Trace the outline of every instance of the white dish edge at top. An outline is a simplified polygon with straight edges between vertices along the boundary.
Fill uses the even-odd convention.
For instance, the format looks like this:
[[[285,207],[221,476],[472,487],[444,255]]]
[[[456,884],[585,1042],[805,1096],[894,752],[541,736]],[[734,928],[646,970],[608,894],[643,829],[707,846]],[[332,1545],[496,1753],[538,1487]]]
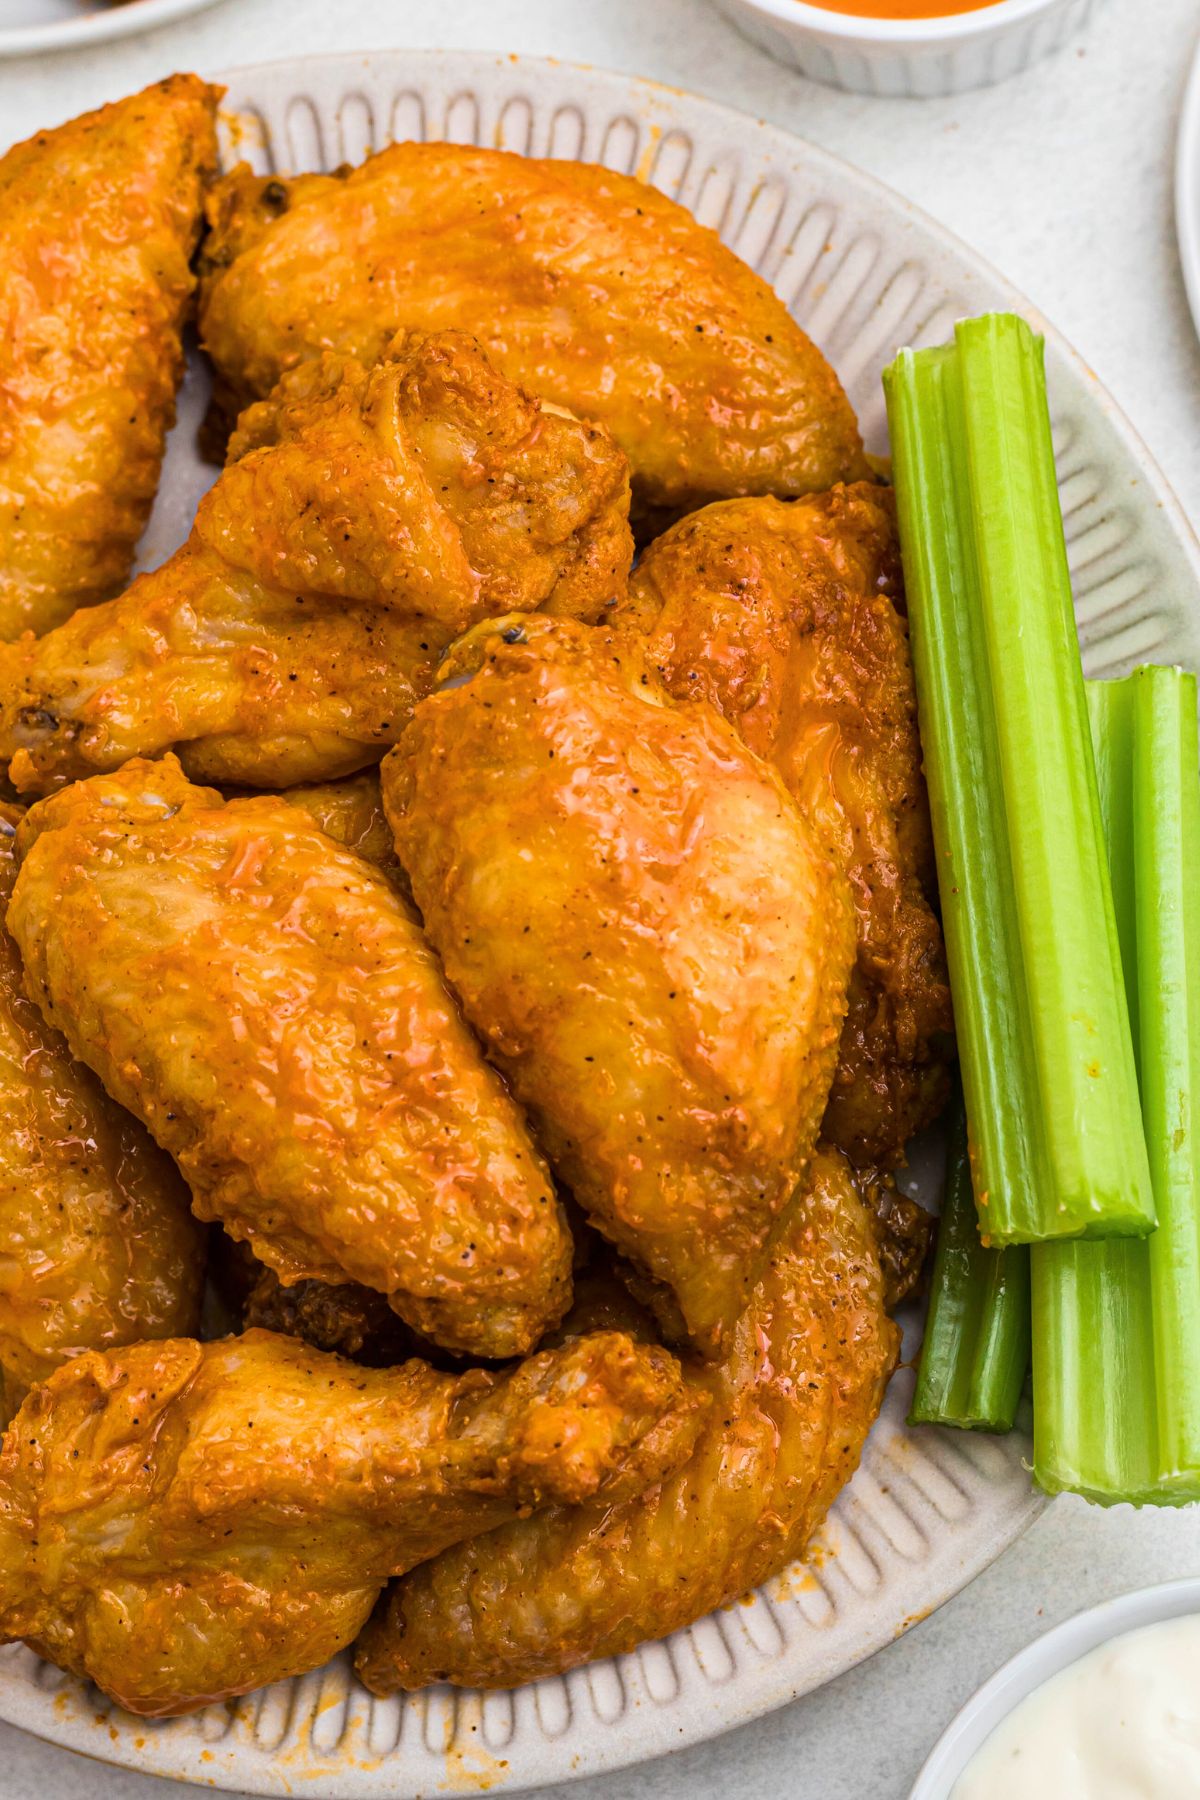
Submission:
[[[0,27],[0,59],[50,51],[74,49],[145,32],[215,4],[218,0],[126,0],[74,17],[54,17],[40,23]]]
[[[1060,480],[1088,672],[1117,674],[1148,657],[1200,665],[1200,554],[1173,496],[1121,414],[1070,349],[1004,281],[953,238],[875,181],[791,135],[711,102],[624,77],[535,60],[467,53],[407,51],[297,60],[224,75],[238,152],[264,167],[335,166],[397,136],[439,136],[606,162],[653,180],[694,208],[774,283],[838,368],[859,411],[870,448],[883,448],[884,415],[877,374],[896,346],[942,339],[956,314],[1017,306],[1046,331]],[[900,1371],[854,1480],[835,1508],[814,1561],[663,1643],[506,1694],[455,1694],[439,1687],[405,1700],[372,1701],[349,1677],[344,1663],[177,1721],[137,1721],[19,1647],[0,1652],[0,1717],[58,1743],[124,1767],[255,1793],[408,1800],[445,1791],[514,1789],[617,1768],[743,1724],[853,1666],[957,1591],[1014,1539],[1043,1504],[1029,1486],[1026,1435],[998,1439],[904,1427],[912,1375]],[[174,548],[208,479],[190,445],[202,384],[191,384],[140,561],[154,566]]]
[[[1200,40],[1194,54],[1185,94],[1176,141],[1175,192],[1176,233],[1184,279],[1195,328],[1200,334]]]

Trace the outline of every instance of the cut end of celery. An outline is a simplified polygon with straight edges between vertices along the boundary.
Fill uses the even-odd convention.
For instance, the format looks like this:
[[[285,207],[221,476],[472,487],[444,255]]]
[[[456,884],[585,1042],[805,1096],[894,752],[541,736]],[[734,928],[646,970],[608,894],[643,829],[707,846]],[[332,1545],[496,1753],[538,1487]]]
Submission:
[[[1200,1482],[1194,1477],[1180,1478],[1177,1482],[1153,1480],[1143,1485],[1127,1488],[1107,1477],[1054,1467],[1044,1468],[1035,1461],[1031,1472],[1038,1487],[1051,1499],[1065,1493],[1075,1494],[1090,1504],[1106,1508],[1126,1504],[1134,1507],[1181,1508],[1200,1500]]]
[[[928,1413],[914,1406],[907,1416],[907,1425],[912,1426],[943,1426],[949,1428],[992,1434],[1006,1434],[1013,1429],[1013,1418],[1007,1412],[993,1416],[981,1416],[977,1414],[959,1417],[944,1411]]]

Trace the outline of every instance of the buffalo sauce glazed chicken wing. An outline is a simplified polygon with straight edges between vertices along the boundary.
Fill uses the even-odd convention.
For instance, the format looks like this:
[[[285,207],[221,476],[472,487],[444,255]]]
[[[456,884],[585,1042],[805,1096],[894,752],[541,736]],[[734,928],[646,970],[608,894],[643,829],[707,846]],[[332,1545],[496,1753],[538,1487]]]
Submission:
[[[180,1163],[201,1218],[219,1220],[285,1280],[356,1281],[384,1293],[405,1322],[449,1349],[491,1356],[519,1355],[562,1315],[569,1301],[571,1245],[563,1214],[521,1115],[464,1025],[410,908],[380,872],[324,835],[302,811],[273,796],[230,801],[187,782],[173,756],[69,787],[30,810],[17,835],[22,862],[8,919],[23,954],[29,990],[72,1049]]]
[[[692,1457],[664,1480],[627,1499],[551,1510],[462,1543],[416,1569],[393,1587],[360,1640],[357,1672],[379,1695],[443,1680],[462,1686],[506,1687],[560,1672],[671,1633],[758,1585],[797,1557],[856,1466],[898,1352],[899,1332],[884,1313],[881,1271],[871,1221],[839,1153],[822,1147],[814,1158],[802,1198],[782,1230],[769,1262],[718,1363],[690,1365],[686,1380],[710,1402]],[[637,1322],[612,1294],[591,1315],[638,1332]]]
[[[953,1030],[941,929],[927,897],[934,892],[932,839],[922,766],[893,507],[886,489],[860,484],[789,504],[763,497],[714,505],[684,520],[650,547],[632,577],[629,600],[613,617],[646,633],[646,654],[672,694],[716,705],[752,749],[776,766],[804,815],[851,881],[859,945],[837,1070],[825,1118],[824,1133],[861,1164],[894,1161],[909,1138],[937,1115],[944,1103]]]
[[[397,882],[407,881],[395,853],[393,836],[383,808],[378,771],[373,768],[339,781],[289,788],[282,797],[309,814],[325,834],[371,863]]]
[[[7,1408],[16,1404],[26,1388],[44,1379],[64,1360],[85,1350],[192,1332],[198,1327],[205,1262],[203,1230],[191,1215],[186,1187],[169,1157],[157,1148],[138,1122],[110,1100],[92,1073],[73,1060],[61,1035],[47,1026],[23,988],[21,956],[1,921],[16,877],[14,841],[21,810],[0,804],[0,1245],[0,1371]]]
[[[179,75],[16,146],[0,159],[0,639],[50,629],[75,610],[120,590],[151,508],[183,364],[181,334],[195,286],[188,262],[200,234],[202,190],[216,171],[215,115],[218,92],[191,75]]]
[[[40,793],[71,779],[173,748],[195,778],[262,788],[326,780],[379,760],[432,680],[438,657],[458,631],[493,612],[540,607],[595,620],[623,590],[631,555],[627,463],[607,433],[551,411],[496,374],[472,339],[449,333],[397,340],[372,369],[350,358],[322,358],[293,371],[270,400],[249,410],[230,448],[231,462],[201,504],[189,540],[163,568],[140,577],[119,599],[78,614],[43,639],[0,648],[0,760],[21,792]]]
[[[528,1112],[554,1168],[596,1226],[650,1279],[665,1326],[715,1353],[756,1280],[772,1228],[791,1198],[815,1140],[835,1061],[854,946],[848,885],[813,839],[775,772],[751,753],[713,708],[676,705],[646,667],[637,642],[572,621],[517,615],[478,627],[455,646],[382,773],[384,802],[415,898],[466,1014]]]
[[[208,1344],[184,1338],[76,1358],[27,1398],[0,1451],[0,1641],[24,1640],[60,1666],[89,1677],[130,1711],[154,1715],[181,1713],[321,1665],[356,1636],[384,1582],[456,1541],[549,1503],[578,1503],[604,1491],[626,1494],[660,1478],[687,1454],[704,1415],[671,1355],[614,1332],[579,1337],[497,1376],[478,1369],[450,1377],[419,1361],[372,1371],[263,1330]]]
[[[471,330],[509,378],[609,429],[630,459],[639,511],[672,514],[733,493],[801,494],[867,474],[854,416],[834,373],[767,285],[685,209],[638,180],[584,163],[535,159],[462,145],[400,143],[336,174],[260,179],[243,164],[218,184],[211,197],[202,271],[201,331],[232,408],[265,394],[291,364],[327,346],[371,360],[397,327]]]

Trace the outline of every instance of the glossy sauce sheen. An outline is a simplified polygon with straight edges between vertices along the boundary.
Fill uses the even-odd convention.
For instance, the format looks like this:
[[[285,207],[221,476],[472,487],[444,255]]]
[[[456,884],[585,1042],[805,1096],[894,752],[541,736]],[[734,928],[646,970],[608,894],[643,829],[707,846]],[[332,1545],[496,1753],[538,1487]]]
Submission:
[[[1200,1615],[1190,1615],[1126,1633],[1079,1660],[1025,1699],[989,1738],[955,1786],[951,1800],[1079,1800],[1190,1800],[1200,1792],[1200,1687],[1195,1676],[1200,1663]]]
[[[845,14],[874,18],[902,20],[909,19],[937,19],[983,9],[988,6],[997,4],[997,0],[809,0],[824,10]]]

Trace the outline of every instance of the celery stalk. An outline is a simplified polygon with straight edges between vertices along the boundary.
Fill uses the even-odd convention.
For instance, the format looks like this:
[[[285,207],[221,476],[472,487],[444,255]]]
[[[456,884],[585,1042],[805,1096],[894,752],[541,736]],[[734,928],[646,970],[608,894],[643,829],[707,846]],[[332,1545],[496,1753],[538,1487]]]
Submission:
[[[1034,1475],[1046,1492],[1073,1491],[1101,1504],[1153,1501],[1158,1488],[1158,1426],[1148,1246],[1143,1240],[1036,1244],[1031,1251],[1033,1337]],[[1114,909],[1132,1013],[1137,1006],[1133,776],[1134,740],[1133,697],[1129,682],[1088,683],[1087,696],[1095,745],[1099,797],[1113,879]]]
[[[1029,1252],[1026,1247],[986,1248],[980,1240],[968,1157],[965,1113],[960,1101],[955,1110],[950,1131],[947,1168],[927,1318],[909,1424],[938,1424],[999,1432],[1011,1430],[1030,1358]]]
[[[1082,1236],[1143,1235],[1154,1226],[1153,1197],[1141,1125],[1133,1049],[1120,965],[1056,486],[1039,341],[1021,320],[1000,314],[959,324],[953,347],[901,354],[885,374],[914,661],[981,1230],[989,1243],[1006,1244]]]
[[[1161,1468],[1165,1482],[1189,1485],[1194,1499],[1200,1470],[1200,1130],[1192,1108],[1193,1096],[1200,1102],[1200,758],[1196,677],[1173,669],[1143,669],[1131,677],[1135,708],[1133,791],[1138,991],[1144,998],[1139,1021],[1140,1069],[1144,1118],[1159,1226],[1147,1242],[1153,1310]]]
[[[1148,1259],[1143,1239],[1042,1243],[1030,1249],[1033,1334],[1034,1477],[1047,1494],[1070,1490],[1101,1504],[1155,1502],[1160,1496],[1158,1430]]]
[[[1027,999],[1022,981],[1007,974],[1020,968],[1021,956],[986,661],[976,594],[978,583],[966,471],[956,353],[948,348],[914,354],[905,351],[885,373],[913,655],[945,937],[955,1002],[958,1048],[971,1134],[981,1230],[990,1236],[993,1195],[1008,1194],[1007,1215],[1023,1195],[1048,1194],[1051,1183],[1029,1071]]]
[[[1200,772],[1195,677],[1170,669],[1144,669],[1126,680],[1087,684],[1117,923],[1137,1041],[1144,1121],[1159,1223],[1148,1239],[1041,1245],[1033,1248],[1035,1475],[1047,1492],[1071,1489],[1103,1503],[1181,1503],[1200,1498],[1200,1144],[1190,1100],[1200,1089]]]

